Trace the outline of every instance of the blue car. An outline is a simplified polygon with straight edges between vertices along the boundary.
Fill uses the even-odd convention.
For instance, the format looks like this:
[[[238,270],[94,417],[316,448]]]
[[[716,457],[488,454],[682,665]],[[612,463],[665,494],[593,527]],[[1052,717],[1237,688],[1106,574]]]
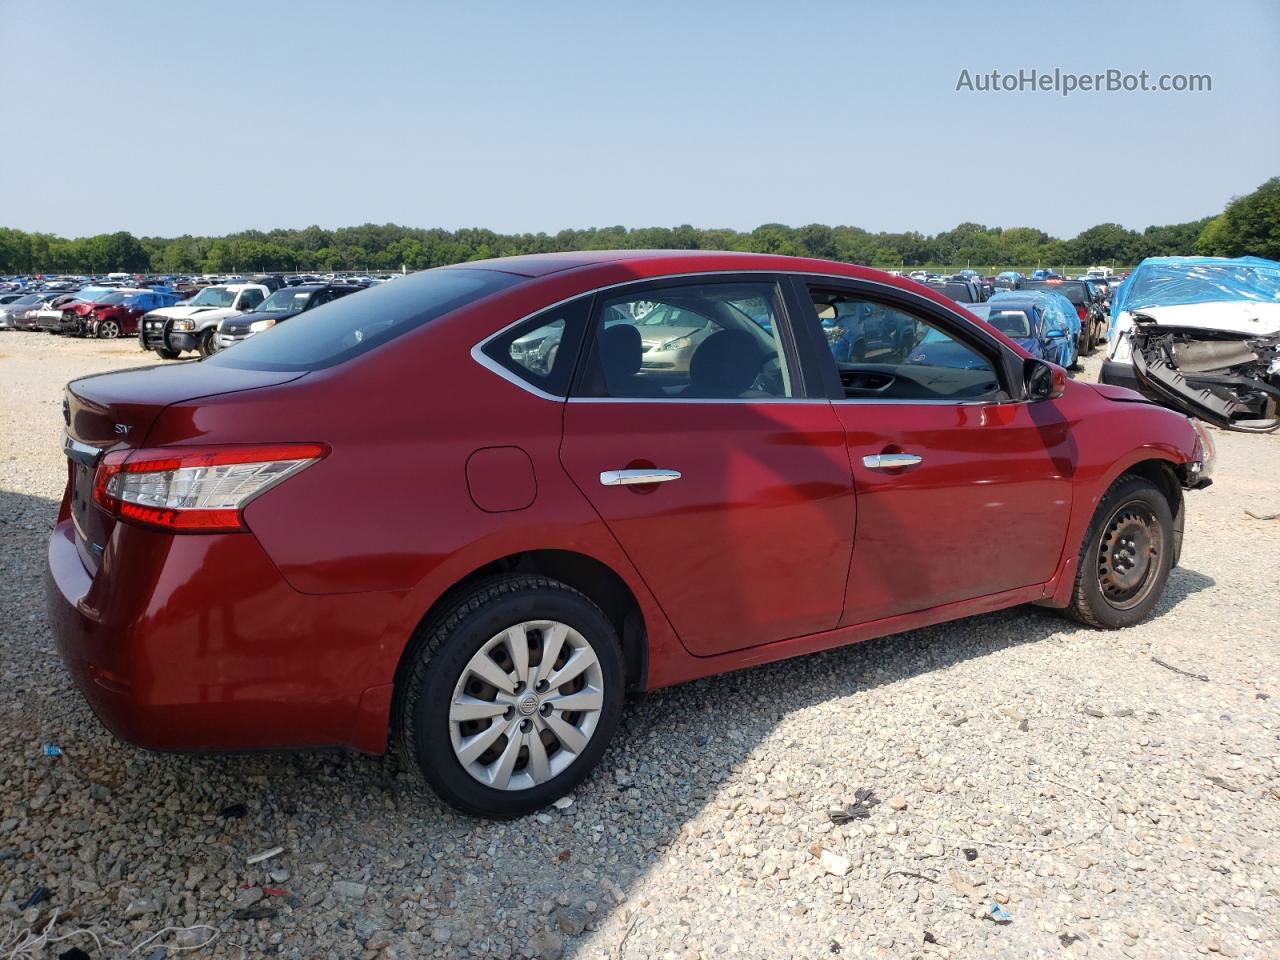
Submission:
[[[1031,355],[1064,367],[1074,364],[1075,341],[1071,335],[1071,326],[1061,314],[1061,306],[1054,303],[1038,302],[1038,298],[1016,293],[998,293],[982,306],[987,307],[987,315],[982,318]]]
[[[874,362],[878,357],[897,356],[909,344],[913,328],[905,315],[869,303],[854,301],[842,301],[831,308],[831,315],[822,317],[822,326],[833,355],[837,362],[846,363]]]
[[[987,303],[988,314],[985,318],[990,325],[1017,343],[1032,356],[1041,358],[1067,368],[1076,364],[1077,341],[1063,306],[1056,300],[1066,300],[1057,294],[1044,294],[1037,291],[1012,291],[994,295]],[[1079,322],[1073,308],[1068,314]]]

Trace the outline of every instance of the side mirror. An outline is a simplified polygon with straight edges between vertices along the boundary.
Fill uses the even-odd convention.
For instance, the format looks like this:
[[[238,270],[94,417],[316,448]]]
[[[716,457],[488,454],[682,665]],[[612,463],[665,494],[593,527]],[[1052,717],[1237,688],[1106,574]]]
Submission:
[[[1027,400],[1033,402],[1059,398],[1064,394],[1067,377],[1066,372],[1061,367],[1039,359],[1026,359],[1024,367],[1024,381]]]

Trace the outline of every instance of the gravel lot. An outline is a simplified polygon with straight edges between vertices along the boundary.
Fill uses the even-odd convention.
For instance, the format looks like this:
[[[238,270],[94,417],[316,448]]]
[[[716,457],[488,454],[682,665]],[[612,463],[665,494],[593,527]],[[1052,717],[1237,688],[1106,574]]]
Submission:
[[[60,392],[68,378],[143,362],[135,345],[0,334],[0,958],[27,943],[33,955],[55,957],[74,945],[97,957],[155,958],[217,938],[189,956],[398,957],[1081,957],[1280,956],[1280,551],[1280,520],[1251,519],[1280,512],[1280,438],[1220,434],[1217,484],[1189,497],[1186,549],[1156,617],[1125,633],[1097,633],[1033,607],[989,615],[667,690],[633,703],[604,765],[567,807],[508,824],[473,821],[439,808],[393,760],[332,753],[206,757],[154,755],[114,742],[73,689],[55,653],[42,606],[43,553],[64,481]],[[22,940],[58,912],[49,937],[94,929],[49,946]],[[827,812],[869,791],[878,803],[859,803],[850,822],[835,825]],[[251,867],[247,858],[278,846],[284,852]],[[49,898],[22,909],[41,887]]]

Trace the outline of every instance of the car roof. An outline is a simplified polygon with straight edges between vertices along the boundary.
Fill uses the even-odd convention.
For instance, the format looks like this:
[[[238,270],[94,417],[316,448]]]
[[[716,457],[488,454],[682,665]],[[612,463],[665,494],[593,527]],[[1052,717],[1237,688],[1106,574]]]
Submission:
[[[567,296],[595,288],[641,280],[658,280],[718,273],[779,273],[806,274],[813,277],[863,281],[925,299],[946,310],[964,315],[961,306],[943,295],[938,289],[905,277],[896,277],[882,270],[837,261],[744,252],[670,250],[609,250],[527,255],[461,263],[435,268],[439,270],[476,269],[498,271],[529,278],[532,283],[549,283],[557,286],[557,292]]]
[[[754,253],[718,251],[660,250],[603,250],[523,255],[459,263],[442,269],[487,269],[534,278],[569,270],[610,265],[644,264],[650,267],[669,267],[671,271],[706,272],[724,270],[794,271],[846,275],[851,277],[882,280],[890,276],[883,271],[832,261]]]

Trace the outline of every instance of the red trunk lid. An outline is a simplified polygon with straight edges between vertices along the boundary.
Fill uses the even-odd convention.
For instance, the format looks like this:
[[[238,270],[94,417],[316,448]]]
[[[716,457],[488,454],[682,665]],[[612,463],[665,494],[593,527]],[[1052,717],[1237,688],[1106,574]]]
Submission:
[[[153,423],[168,405],[200,398],[278,385],[300,378],[304,373],[241,370],[192,362],[144,367],[77,379],[67,385],[64,401],[69,471],[67,495],[81,556],[88,570],[94,574],[114,524],[114,518],[92,502],[92,489],[97,462],[106,450],[142,447]]]

